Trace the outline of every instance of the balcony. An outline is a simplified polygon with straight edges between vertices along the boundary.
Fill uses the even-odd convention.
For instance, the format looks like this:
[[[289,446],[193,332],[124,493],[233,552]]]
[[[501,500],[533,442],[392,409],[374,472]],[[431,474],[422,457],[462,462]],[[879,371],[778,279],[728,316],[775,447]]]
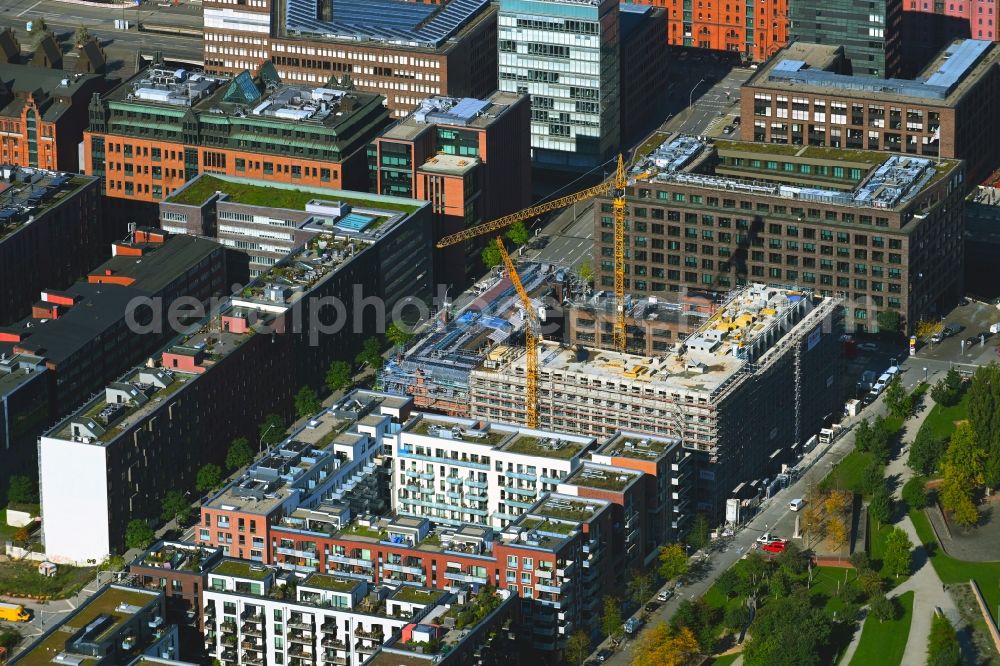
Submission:
[[[377,639],[366,639],[374,642],[367,644],[363,641],[356,643],[355,647],[355,651],[371,654],[378,650],[381,644],[381,638]],[[358,661],[364,661],[363,659]]]
[[[444,574],[445,579],[459,582],[478,583],[483,585],[487,584],[487,578],[484,576],[476,576],[458,571],[447,570]]]
[[[457,485],[461,485],[463,482],[462,478],[457,476],[449,476],[445,478],[449,484]]]
[[[259,652],[263,650],[263,645],[253,641],[245,640],[239,645],[243,650],[247,650]]]
[[[307,631],[312,633],[313,629],[313,625],[312,621],[308,619],[301,618],[296,620],[288,620],[287,626],[291,629],[297,629]]]
[[[488,486],[487,482],[480,481],[469,478],[467,478],[463,481],[465,485],[475,488],[486,489]]]
[[[552,574],[551,570],[539,569],[534,572],[536,577],[537,578],[543,580],[552,580]]]
[[[570,576],[574,574],[576,570],[576,561],[569,561],[557,568],[556,572],[557,576],[561,577],[565,577]]]
[[[509,493],[513,492],[519,495],[530,496],[534,496],[538,493],[537,489],[521,488],[509,486],[505,486],[504,489]]]
[[[299,550],[292,548],[282,547],[278,547],[274,550],[277,554],[302,558],[306,559],[317,560],[316,550]]]
[[[354,635],[365,639],[372,640],[382,641],[384,635],[381,628],[369,630],[365,630],[362,626],[358,626],[355,630]]]
[[[523,480],[536,480],[538,474],[531,474],[513,471],[514,470],[505,470],[505,476],[512,478]]]
[[[348,650],[348,644],[344,640],[329,636],[323,638],[321,642],[322,647],[331,648],[338,650]]]
[[[256,609],[247,608],[240,617],[246,621],[260,624],[264,621],[264,617],[262,612]]]
[[[237,627],[235,620],[230,619],[223,622],[220,627],[223,634],[235,634]]]
[[[294,644],[288,647],[288,653],[290,656],[303,657],[311,660],[315,656],[311,649],[307,651],[300,644]]]
[[[568,585],[568,583],[563,583],[557,586],[538,583],[535,584],[535,589],[539,591],[552,593],[555,594],[562,594]]]
[[[339,555],[334,555],[332,554],[327,556],[327,560],[330,561],[342,564],[346,564],[352,566],[357,566],[371,569],[374,568],[374,562],[370,560],[366,560]]]
[[[251,654],[243,653],[245,654],[241,655],[240,663],[245,664],[256,666],[263,666],[265,662],[262,656]]]
[[[411,566],[395,563],[384,563],[382,566],[384,570],[410,574],[419,576],[424,574],[424,568],[417,566]]]
[[[261,637],[263,636],[263,631],[261,627],[256,623],[248,623],[243,624],[241,628],[241,633],[248,636]]]

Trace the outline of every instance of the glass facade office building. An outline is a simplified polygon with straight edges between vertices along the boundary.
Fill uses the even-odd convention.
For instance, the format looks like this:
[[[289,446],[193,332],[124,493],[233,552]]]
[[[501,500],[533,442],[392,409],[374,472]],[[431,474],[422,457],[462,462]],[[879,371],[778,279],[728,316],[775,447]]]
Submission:
[[[618,148],[620,136],[619,33],[619,0],[500,0],[498,35],[499,90],[530,95],[532,106],[531,133],[532,160],[539,166],[561,169],[579,169],[593,167],[609,159]]]

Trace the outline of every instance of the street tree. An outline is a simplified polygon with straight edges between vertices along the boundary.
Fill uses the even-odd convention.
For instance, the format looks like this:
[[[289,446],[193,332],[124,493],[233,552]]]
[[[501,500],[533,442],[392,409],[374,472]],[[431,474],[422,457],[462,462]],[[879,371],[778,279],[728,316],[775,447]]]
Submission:
[[[502,256],[500,251],[494,242],[489,242],[483,249],[480,256],[483,264],[486,269],[491,269],[501,264],[502,262]]]
[[[631,600],[640,606],[647,601],[652,594],[653,586],[651,575],[641,572],[634,572],[627,584],[627,591]]]
[[[394,346],[403,347],[415,336],[412,332],[401,326],[396,321],[389,324],[386,330],[386,339]]]
[[[720,574],[715,583],[714,586],[728,598],[736,596],[742,588],[743,581],[733,568],[728,568]]]
[[[250,464],[253,459],[253,454],[247,439],[243,437],[239,437],[232,440],[227,451],[225,462],[226,467],[231,470],[238,469]]]
[[[901,377],[897,374],[889,383],[885,390],[884,399],[886,405],[892,415],[900,419],[905,418],[912,412],[912,396],[903,386]]]
[[[309,386],[302,386],[294,398],[294,406],[297,416],[301,418],[313,415],[321,409],[322,405],[315,390]]]
[[[696,636],[690,628],[682,627],[673,631],[667,623],[661,623],[650,628],[636,650],[631,666],[686,666],[696,663],[699,657],[700,646]]]
[[[880,525],[888,522],[891,518],[893,509],[892,502],[892,498],[886,486],[883,482],[871,496],[869,507],[869,515]]]
[[[987,453],[984,469],[984,483],[991,488],[1000,487],[1000,365],[993,363],[979,367],[973,377],[969,391],[969,421],[979,444]]]
[[[912,555],[913,545],[905,531],[895,526],[886,537],[884,549],[883,565],[886,570],[897,578],[901,575],[909,575],[912,562]]]
[[[623,632],[623,621],[620,606],[620,602],[618,598],[609,596],[605,596],[603,602],[603,608],[601,624],[602,630],[605,635],[609,637],[619,637]]]
[[[701,513],[697,513],[693,519],[686,537],[686,542],[692,549],[697,550],[708,544],[710,533],[710,526],[707,517]]]
[[[222,470],[220,466],[215,464],[210,463],[202,466],[198,471],[196,478],[196,489],[201,493],[205,493],[215,489],[221,484],[222,476]]]
[[[885,466],[876,460],[872,460],[863,472],[861,483],[863,492],[868,495],[873,495],[877,490],[885,485]]]
[[[155,533],[146,520],[140,519],[133,519],[126,525],[125,540],[125,544],[128,549],[135,549],[144,550],[150,546],[155,538]]]
[[[864,453],[870,451],[874,431],[871,423],[867,417],[863,417],[858,423],[855,429],[855,447],[857,451]]]
[[[355,357],[355,362],[359,365],[367,365],[375,371],[380,370],[384,361],[382,354],[382,344],[378,337],[373,336],[365,339],[362,348]]]
[[[585,661],[590,652],[591,646],[591,642],[587,633],[582,630],[576,630],[567,640],[565,651],[567,661],[572,664],[579,666]]]
[[[351,365],[344,360],[336,360],[331,363],[325,375],[325,384],[329,391],[333,393],[346,388],[350,383],[352,378]]]
[[[39,500],[37,483],[30,476],[24,475],[12,475],[9,480],[8,484],[7,499],[9,504],[36,504]]]
[[[578,265],[577,272],[580,280],[586,283],[590,283],[593,278],[593,271],[591,263],[585,259]]]
[[[978,523],[978,514],[972,501],[974,489],[985,481],[987,452],[978,444],[976,433],[968,421],[959,424],[953,434],[942,463],[943,479],[940,489],[941,504],[954,514],[956,522],[963,525],[972,526]]]
[[[899,607],[895,599],[890,599],[884,593],[880,593],[870,600],[870,607],[872,614],[882,622],[895,619],[898,615]]]
[[[846,522],[842,514],[838,514],[827,518],[827,538],[835,550],[846,544],[848,537],[848,530]]]
[[[791,595],[771,601],[760,610],[754,623],[752,633],[744,649],[744,665],[749,666],[817,666],[827,661],[826,652],[832,632],[832,620],[820,609],[813,608],[807,599],[799,595]]]
[[[277,414],[271,413],[266,416],[264,421],[259,426],[259,438],[264,446],[272,446],[279,443],[284,440],[286,425],[284,419]]]
[[[515,246],[520,246],[525,244],[530,238],[530,233],[523,222],[524,221],[517,221],[509,227],[505,235]]]
[[[918,510],[923,509],[927,503],[927,496],[925,486],[925,478],[916,476],[909,479],[902,488],[901,495],[908,508]]]
[[[88,30],[85,26],[81,25],[76,28],[74,35],[74,45],[78,48],[90,40],[91,36]]]
[[[181,491],[175,489],[168,492],[164,497],[161,504],[162,511],[160,516],[163,520],[168,522],[174,520],[179,525],[183,525],[187,523],[190,517],[192,509],[190,504]]]
[[[921,428],[909,448],[907,464],[912,470],[922,475],[932,475],[937,469],[940,461],[947,449],[948,445],[947,439],[938,437],[928,428]]]
[[[871,599],[882,593],[884,586],[884,579],[876,572],[868,567],[859,572],[857,584],[867,598]]]
[[[675,578],[686,574],[689,566],[688,562],[688,558],[682,545],[677,543],[673,543],[662,547],[659,554],[659,567],[658,572],[661,578],[665,580],[671,580]]]
[[[935,383],[930,392],[932,398],[936,403],[945,407],[955,406],[961,398],[962,386],[961,377],[958,371],[953,367],[948,370],[945,376]]]

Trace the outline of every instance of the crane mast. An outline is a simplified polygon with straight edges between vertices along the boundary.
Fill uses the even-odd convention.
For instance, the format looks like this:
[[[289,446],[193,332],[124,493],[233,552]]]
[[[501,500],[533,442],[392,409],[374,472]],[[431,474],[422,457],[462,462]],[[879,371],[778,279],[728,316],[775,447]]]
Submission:
[[[537,322],[537,315],[534,310],[531,300],[522,283],[513,261],[506,250],[502,237],[496,237],[495,242],[500,252],[503,264],[525,310],[525,340],[526,362],[526,422],[529,428],[537,428],[538,422],[537,388],[538,368],[537,339],[535,329]]]

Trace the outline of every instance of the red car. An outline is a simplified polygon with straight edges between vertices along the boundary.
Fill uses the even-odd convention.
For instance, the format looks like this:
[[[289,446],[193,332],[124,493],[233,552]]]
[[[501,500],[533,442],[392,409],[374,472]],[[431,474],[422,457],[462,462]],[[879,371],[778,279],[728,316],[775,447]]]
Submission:
[[[762,550],[772,553],[779,554],[783,552],[786,548],[786,542],[778,540],[773,542],[767,543],[761,546]]]

